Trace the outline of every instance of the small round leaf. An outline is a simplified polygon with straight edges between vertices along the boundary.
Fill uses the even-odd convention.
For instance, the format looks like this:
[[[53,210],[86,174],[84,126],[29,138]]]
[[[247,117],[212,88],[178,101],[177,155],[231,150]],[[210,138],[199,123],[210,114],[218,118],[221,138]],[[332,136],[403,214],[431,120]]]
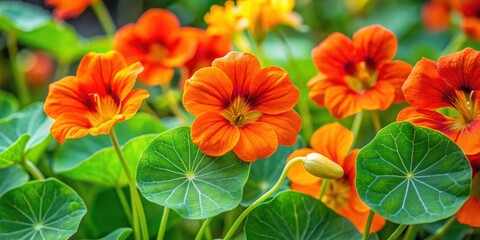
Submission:
[[[390,221],[402,224],[418,224],[432,222],[448,217],[456,213],[466,200],[469,195],[471,180],[471,168],[467,159],[459,147],[447,137],[440,132],[426,128],[415,126],[408,122],[400,122],[391,124],[379,131],[375,139],[359,152],[356,165],[357,169],[356,185],[361,199],[373,210]]]
[[[255,239],[259,240],[268,239],[284,239],[307,240],[316,239],[320,240],[329,239],[360,239],[361,235],[351,222],[335,213],[327,207],[320,201],[307,195],[292,191],[286,191],[278,194],[272,201],[260,205],[250,213],[246,221],[244,229],[247,239]]]
[[[86,212],[86,207],[81,198],[68,186],[55,179],[50,179],[43,181],[33,181],[11,190],[0,197],[0,239],[67,239],[73,235],[77,230],[81,220]]]
[[[137,170],[137,184],[143,196],[150,201],[174,210],[183,217],[189,219],[201,219],[211,217],[234,208],[240,203],[242,196],[242,191],[248,176],[250,164],[242,161],[231,152],[219,157],[213,157],[205,154],[190,140],[190,127],[178,127],[158,135],[145,150],[138,163]]]

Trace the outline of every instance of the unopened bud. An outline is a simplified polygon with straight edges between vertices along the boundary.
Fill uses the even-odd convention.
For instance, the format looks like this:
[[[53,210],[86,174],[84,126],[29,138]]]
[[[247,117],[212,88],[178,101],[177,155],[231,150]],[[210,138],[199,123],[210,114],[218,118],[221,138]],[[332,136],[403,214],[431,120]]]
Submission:
[[[336,179],[342,177],[344,173],[343,169],[336,163],[324,156],[320,154],[316,153],[310,153],[305,157],[304,166],[306,170],[314,176],[326,179]]]

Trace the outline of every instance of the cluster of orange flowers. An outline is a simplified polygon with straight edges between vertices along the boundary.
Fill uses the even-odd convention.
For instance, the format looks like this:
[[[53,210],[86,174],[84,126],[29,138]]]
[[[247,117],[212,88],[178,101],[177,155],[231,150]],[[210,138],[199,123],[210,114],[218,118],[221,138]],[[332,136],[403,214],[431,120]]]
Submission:
[[[231,52],[230,38],[247,27],[257,40],[263,39],[268,31],[277,24],[299,25],[299,18],[292,12],[294,1],[270,0],[253,1],[239,0],[236,5],[230,0],[223,6],[213,6],[205,18],[210,27],[206,30],[181,26],[175,15],[163,9],[151,9],[144,13],[136,24],[125,25],[115,35],[113,48],[117,51],[104,54],[90,53],[83,58],[77,70],[77,76],[69,76],[51,85],[45,104],[45,112],[56,120],[51,129],[53,137],[62,143],[68,138],[77,138],[90,134],[95,135],[108,133],[116,122],[127,120],[137,112],[142,100],[149,96],[148,91],[133,88],[137,75],[143,84],[152,85],[169,83],[176,67],[184,70],[185,79],[183,100],[185,109],[197,118],[192,126],[192,141],[208,155],[219,156],[232,151],[241,159],[249,162],[272,155],[279,145],[293,145],[301,127],[301,118],[293,109],[299,98],[299,92],[285,70],[274,66],[262,68],[256,57],[249,53]],[[336,118],[344,118],[365,110],[386,110],[393,103],[407,101],[411,106],[400,112],[398,119],[441,131],[458,144],[469,158],[475,171],[471,197],[457,215],[459,222],[479,227],[480,221],[476,214],[480,212],[480,174],[476,172],[480,167],[480,97],[476,96],[480,86],[480,72],[477,68],[480,58],[480,52],[469,49],[442,57],[437,62],[423,58],[413,67],[404,61],[394,60],[398,44],[394,34],[382,26],[372,25],[358,30],[351,39],[340,33],[333,33],[312,50],[312,56],[319,73],[309,81],[310,97],[319,107],[326,107]],[[355,162],[359,149],[350,150],[353,144],[353,133],[338,123],[323,125],[314,133],[310,141],[311,148],[298,149],[290,158],[317,152],[329,158],[343,168],[345,175],[339,179],[329,181],[327,190],[321,199],[325,204],[352,221],[359,230],[363,231],[369,209],[359,198],[355,185]],[[289,174],[292,189],[317,197],[323,180],[309,174],[302,165],[295,165]],[[371,231],[378,231],[385,223],[385,219],[375,215]],[[462,9],[466,22],[475,15],[461,3],[454,9]],[[438,109],[450,108],[459,113],[452,116],[443,114]],[[93,1],[84,1],[87,7]],[[433,1],[442,4],[448,1]],[[57,13],[63,17],[67,13]],[[50,0],[51,5],[58,1]]]

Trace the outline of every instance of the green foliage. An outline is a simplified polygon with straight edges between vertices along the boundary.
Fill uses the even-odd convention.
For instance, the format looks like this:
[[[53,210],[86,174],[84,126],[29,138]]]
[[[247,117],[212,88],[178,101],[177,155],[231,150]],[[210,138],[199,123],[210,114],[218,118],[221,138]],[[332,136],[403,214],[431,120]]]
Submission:
[[[356,185],[360,198],[373,210],[390,221],[402,224],[414,224],[434,222],[452,215],[463,205],[469,195],[471,180],[471,168],[469,163],[462,151],[454,142],[440,132],[426,128],[415,126],[408,122],[399,122],[390,124],[379,132],[373,141],[362,149],[357,158],[357,168]]]
[[[213,157],[205,154],[190,140],[190,127],[179,127],[163,133],[156,137],[145,150],[138,163],[137,170],[137,185],[145,198],[160,205],[168,207],[174,210],[183,217],[189,219],[201,219],[211,217],[234,208],[240,203],[243,187],[247,180],[250,164],[243,162],[231,152],[219,157]]]
[[[29,176],[28,175],[23,169],[20,165],[14,165],[9,167],[1,169],[0,170],[0,196],[4,194],[6,192],[11,189],[19,186],[25,183],[29,180]]]
[[[6,92],[0,91],[0,119],[4,118],[18,111],[19,107],[19,103],[18,101],[13,95]]]
[[[25,184],[6,193],[0,197],[0,239],[22,239],[26,238],[33,239],[43,239],[47,240],[54,239],[67,239],[75,233],[82,218],[86,211],[85,205],[80,197],[68,186],[55,179],[50,179],[43,181],[33,181]]]
[[[0,2],[0,31],[11,33],[32,31],[40,27],[46,23],[51,20],[50,14],[37,6],[17,1],[6,1],[4,2]]]
[[[317,239],[360,239],[361,235],[352,223],[337,214],[327,207],[320,201],[307,195],[291,191],[286,191],[278,194],[272,201],[260,205],[249,215],[245,224],[245,232],[247,239],[294,239],[298,240]]]
[[[131,234],[132,233],[132,229],[130,228],[119,228],[106,236],[98,240],[124,240],[128,238]]]

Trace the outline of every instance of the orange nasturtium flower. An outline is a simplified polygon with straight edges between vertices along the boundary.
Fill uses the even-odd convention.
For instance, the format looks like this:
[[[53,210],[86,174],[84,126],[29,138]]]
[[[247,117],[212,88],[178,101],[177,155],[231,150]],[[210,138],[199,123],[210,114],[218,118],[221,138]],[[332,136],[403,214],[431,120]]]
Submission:
[[[58,19],[65,19],[74,18],[78,16],[89,6],[99,0],[45,0],[45,3],[49,6],[54,7],[53,15]]]
[[[310,142],[311,148],[305,148],[297,150],[290,155],[288,161],[296,157],[305,156],[310,153],[315,152],[319,153],[336,163],[343,168],[344,174],[342,178],[328,180],[327,184],[327,188],[321,200],[327,206],[340,215],[344,216],[352,222],[360,232],[363,232],[370,209],[363,203],[358,195],[355,184],[355,161],[360,149],[355,149],[349,152],[350,147],[352,146],[354,137],[352,132],[344,127],[336,121],[335,123],[327,124],[315,131],[311,138]],[[310,195],[315,198],[319,197],[320,190],[323,180],[310,174],[304,167],[302,163],[298,163],[293,165],[288,173],[288,177],[291,182],[291,189],[300,192]],[[385,224],[386,220],[377,214],[375,215],[369,232],[375,232],[380,230]]]
[[[442,31],[447,29],[450,23],[451,19],[450,15],[451,15],[452,8],[451,4],[451,0],[432,0],[425,4],[422,8],[422,14],[423,22],[427,30],[432,31]]]
[[[114,37],[113,48],[118,51],[124,56],[128,63],[141,62],[145,69],[139,77],[140,82],[150,86],[169,83],[174,75],[174,68],[183,66],[192,56],[195,52],[197,44],[197,40],[192,37],[185,29],[180,27],[179,21],[175,15],[167,10],[159,9],[150,9],[141,16],[136,24],[128,24],[118,30]]]
[[[480,152],[480,71],[478,71],[478,61],[480,61],[480,52],[469,48],[461,51],[441,57],[437,62],[424,58],[417,63],[404,85],[403,90],[406,100],[411,106],[401,111],[397,117],[398,121],[409,121],[414,124],[427,127],[438,130],[448,136],[457,143],[466,155],[474,155]],[[437,110],[444,110],[456,113],[452,115],[445,115]]]
[[[192,77],[186,81],[183,102],[186,110],[197,117],[192,126],[191,136],[194,143],[204,152],[209,155],[220,156],[231,150],[242,160],[249,162],[272,155],[279,145],[294,145],[296,137],[301,127],[301,120],[299,116],[293,109],[299,98],[299,92],[290,79],[287,72],[279,67],[271,66],[262,69],[257,58],[247,53],[231,52],[224,57],[214,60],[211,67],[203,68],[194,73]]]
[[[132,89],[138,75],[143,69],[142,65],[138,62],[128,66],[122,56],[117,52],[112,51],[104,54],[89,53],[82,59],[78,67],[76,76],[68,76],[50,85],[48,95],[46,99],[44,109],[47,115],[55,120],[51,128],[51,132],[54,138],[61,143],[70,138],[80,138],[89,134],[93,135],[106,134],[111,130],[115,123],[129,119],[136,113],[141,104],[143,99],[149,97],[149,93],[143,89]]]
[[[321,107],[325,106],[335,118],[344,118],[364,110],[386,110],[391,104],[405,101],[401,89],[403,83],[408,76],[412,68],[411,64],[401,61],[391,61],[397,52],[397,40],[394,34],[380,25],[373,25],[362,28],[355,33],[352,40],[340,33],[333,33],[312,50],[312,58],[320,73],[310,80],[308,84],[310,91],[309,95],[312,100]]]

